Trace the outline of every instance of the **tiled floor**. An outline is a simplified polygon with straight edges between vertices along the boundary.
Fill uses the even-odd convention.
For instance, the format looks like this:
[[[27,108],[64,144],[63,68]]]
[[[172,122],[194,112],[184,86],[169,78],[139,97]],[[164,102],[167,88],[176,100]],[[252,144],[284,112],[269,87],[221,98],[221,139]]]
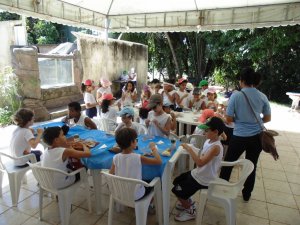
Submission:
[[[280,156],[280,160],[275,162],[270,155],[262,153],[258,164],[255,188],[251,200],[247,203],[243,202],[240,195],[237,200],[237,225],[280,225],[285,224],[300,225],[300,118],[300,114],[294,113],[288,113],[286,109],[282,115],[276,114],[272,117],[276,122],[269,123],[268,127],[277,130],[281,135],[275,138]],[[44,196],[43,217],[43,222],[39,221],[38,196],[38,189],[35,180],[30,172],[28,175],[28,183],[22,186],[18,207],[12,207],[11,202],[9,189],[7,185],[7,177],[5,177],[3,189],[3,195],[0,199],[0,225],[37,224],[59,224],[59,219],[58,206],[56,201],[48,196]],[[100,215],[96,215],[94,211],[89,215],[83,193],[79,191],[75,196],[74,202],[72,208],[70,224],[83,225],[102,225],[107,224],[107,215],[108,195],[104,193],[103,196],[107,205],[103,206],[106,210]],[[206,207],[202,224],[226,225],[224,210],[214,203],[209,202]],[[135,224],[134,210],[130,209],[126,209],[124,213],[115,213],[113,225],[124,225]],[[171,202],[170,225],[181,224],[187,225],[191,224],[195,224],[195,220],[183,223],[174,221],[174,215],[178,212],[174,207],[176,200],[172,194]],[[148,215],[148,224],[156,224],[154,215]],[[193,198],[197,201],[199,197],[197,195]],[[231,176],[234,177],[237,175],[237,171]],[[92,190],[90,195],[94,196]],[[279,111],[284,109],[276,109]],[[92,205],[94,201],[92,197]]]

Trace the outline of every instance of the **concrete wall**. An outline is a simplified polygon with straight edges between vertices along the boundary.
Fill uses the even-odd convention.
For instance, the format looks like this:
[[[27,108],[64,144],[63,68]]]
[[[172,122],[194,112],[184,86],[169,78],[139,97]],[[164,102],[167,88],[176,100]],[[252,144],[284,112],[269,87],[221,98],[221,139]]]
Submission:
[[[97,84],[102,77],[106,77],[112,81],[118,79],[122,71],[129,70],[133,67],[137,74],[137,79],[138,91],[140,91],[143,83],[146,83],[147,79],[148,63],[148,47],[144,45],[136,43],[129,42],[112,39],[108,39],[108,42],[106,46],[105,40],[99,37],[95,36],[78,33],[73,33],[77,38],[78,48],[81,54],[81,58],[83,67],[83,80],[88,79],[93,79]]]
[[[22,25],[22,21],[20,20],[16,20],[18,21],[4,21],[0,22],[0,68],[2,68],[6,66],[11,66],[11,59],[10,46],[16,44],[15,41],[14,25]]]
[[[53,108],[66,107],[69,102],[74,101],[79,101],[82,99],[82,95],[80,91],[80,83],[82,79],[82,68],[79,51],[74,51],[73,61],[74,85],[67,86],[61,87],[57,87],[42,89],[40,83],[38,61],[38,54],[36,48],[13,48],[13,68],[15,73],[18,77],[21,84],[21,94],[23,98],[23,106],[34,110],[35,114],[35,119],[38,121],[42,121],[52,119],[50,112]]]

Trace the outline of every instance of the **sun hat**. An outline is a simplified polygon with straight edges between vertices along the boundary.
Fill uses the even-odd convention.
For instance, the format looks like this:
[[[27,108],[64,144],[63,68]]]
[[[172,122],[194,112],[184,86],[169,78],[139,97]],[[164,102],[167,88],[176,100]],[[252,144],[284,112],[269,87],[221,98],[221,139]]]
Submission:
[[[111,93],[105,93],[102,95],[102,99],[105,100],[111,100],[115,99]]]
[[[85,80],[84,84],[87,86],[92,86],[94,82],[92,81],[94,80],[88,79],[86,80]]]
[[[224,125],[225,127],[223,120],[217,117],[213,117],[210,119],[204,124],[199,125],[198,128],[205,130],[209,129],[214,130],[218,130],[218,133],[221,134],[224,130]]]
[[[150,87],[148,85],[144,85],[143,87],[143,91],[146,92],[146,91],[150,91]]]
[[[187,91],[192,91],[194,88],[193,84],[191,83],[187,83],[186,88]]]
[[[204,123],[208,120],[206,119],[208,119],[214,116],[215,114],[213,109],[204,109],[202,112],[200,117],[199,118],[199,122]]]
[[[206,80],[201,80],[199,83],[198,87],[199,85],[199,87],[208,86],[208,81]]]
[[[149,103],[147,107],[150,109],[154,108],[155,106],[161,103],[162,103],[162,96],[159,94],[154,94],[153,96],[152,94],[149,100]]]
[[[181,77],[178,81],[178,84],[180,84],[184,82],[188,82],[188,80],[187,79],[182,77],[182,79]]]
[[[100,79],[100,82],[102,86],[107,86],[105,87],[110,86],[113,84],[107,79],[104,78]]]
[[[124,107],[119,113],[118,111],[118,115],[122,117],[124,116],[129,117],[131,116],[134,117],[134,111],[132,107]]]
[[[208,88],[207,91],[207,93],[216,93],[216,90],[213,88]]]

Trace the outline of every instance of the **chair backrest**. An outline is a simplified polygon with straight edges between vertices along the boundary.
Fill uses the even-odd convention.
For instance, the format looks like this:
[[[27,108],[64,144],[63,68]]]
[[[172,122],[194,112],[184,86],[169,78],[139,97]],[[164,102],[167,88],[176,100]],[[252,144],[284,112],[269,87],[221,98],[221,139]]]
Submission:
[[[138,127],[138,135],[147,134],[148,132],[148,130],[146,126],[138,123],[136,123]]]
[[[93,121],[96,125],[98,130],[101,130],[106,132],[113,131],[115,127],[116,123],[116,122],[111,119],[105,118],[101,118],[95,117],[92,119]]]
[[[172,139],[178,140],[184,143],[188,142],[187,141],[187,139],[185,135],[183,135],[179,136],[171,132],[170,131],[169,138]]]
[[[194,144],[193,145],[197,148],[202,149],[205,141],[206,141],[206,137],[205,135],[197,134],[193,134],[189,136],[188,139],[188,143]]]
[[[254,167],[253,163],[250,160],[246,159],[239,159],[239,160],[232,162],[228,162],[222,161],[222,166],[241,166],[242,168],[242,170],[239,178],[236,182],[232,183],[226,181],[218,178],[220,180],[222,180],[221,184],[224,194],[225,195],[232,199],[236,198],[241,189],[242,189],[245,182],[247,178],[251,173],[253,171]],[[211,192],[214,192],[210,190],[210,185],[209,188],[209,192],[213,193]],[[217,188],[216,189],[217,191],[221,191]]]
[[[108,172],[103,172],[101,173],[105,176],[108,186],[108,188],[113,198],[118,202],[124,205],[131,207],[135,207],[135,192],[138,185],[148,186],[150,185],[141,180],[129,178],[122,177],[107,173]]]
[[[56,193],[57,189],[55,182],[55,176],[58,174],[62,174],[67,176],[68,174],[60,170],[51,168],[43,167],[41,166],[40,161],[39,163],[31,164],[33,163],[28,163],[30,167],[32,170],[34,176],[38,182],[40,186],[41,187],[45,190],[47,190],[53,193]]]

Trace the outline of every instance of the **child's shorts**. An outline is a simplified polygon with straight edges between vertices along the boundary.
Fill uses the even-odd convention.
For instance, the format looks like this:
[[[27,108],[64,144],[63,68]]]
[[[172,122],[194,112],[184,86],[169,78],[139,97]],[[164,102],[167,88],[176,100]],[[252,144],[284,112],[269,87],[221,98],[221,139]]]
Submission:
[[[187,172],[182,174],[174,179],[173,183],[174,187],[172,188],[172,192],[179,198],[187,200],[190,197],[195,194],[198,190],[202,189],[206,189],[209,187],[199,184],[192,176],[190,171]]]

